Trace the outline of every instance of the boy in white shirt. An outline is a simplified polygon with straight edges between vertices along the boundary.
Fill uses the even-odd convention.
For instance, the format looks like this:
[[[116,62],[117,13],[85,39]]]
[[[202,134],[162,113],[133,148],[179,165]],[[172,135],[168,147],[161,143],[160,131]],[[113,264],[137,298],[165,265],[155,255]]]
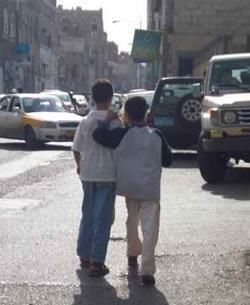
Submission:
[[[92,110],[89,114],[82,119],[77,129],[72,147],[77,168],[77,172],[81,179],[84,193],[82,208],[82,217],[79,230],[77,245],[77,253],[80,259],[81,268],[89,268],[89,276],[96,277],[105,276],[110,270],[104,265],[105,261],[112,222],[113,209],[115,198],[115,175],[114,152],[112,149],[106,148],[96,143],[91,135],[98,125],[98,121],[105,119],[111,104],[113,96],[113,90],[112,85],[108,80],[100,79],[92,86],[92,96],[96,106],[96,110]],[[114,120],[111,125],[112,128],[122,126],[121,120]]]

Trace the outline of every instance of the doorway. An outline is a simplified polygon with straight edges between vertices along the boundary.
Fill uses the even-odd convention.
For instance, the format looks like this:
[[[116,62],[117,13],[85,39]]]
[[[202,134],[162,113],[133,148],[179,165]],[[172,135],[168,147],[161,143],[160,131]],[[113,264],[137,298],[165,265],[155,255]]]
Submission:
[[[178,62],[178,76],[192,76],[193,74],[193,58],[187,57],[179,57]]]

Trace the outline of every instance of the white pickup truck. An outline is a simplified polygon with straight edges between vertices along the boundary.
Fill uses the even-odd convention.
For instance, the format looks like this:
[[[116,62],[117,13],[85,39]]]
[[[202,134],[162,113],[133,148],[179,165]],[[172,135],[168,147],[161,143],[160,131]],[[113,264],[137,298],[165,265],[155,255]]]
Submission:
[[[223,181],[229,159],[233,159],[238,163],[240,159],[250,163],[250,53],[246,54],[237,54],[219,55],[212,57],[209,63],[202,91],[197,91],[197,98],[200,94],[203,95],[201,118],[202,127],[198,145],[198,163],[201,174],[205,181],[212,183]]]

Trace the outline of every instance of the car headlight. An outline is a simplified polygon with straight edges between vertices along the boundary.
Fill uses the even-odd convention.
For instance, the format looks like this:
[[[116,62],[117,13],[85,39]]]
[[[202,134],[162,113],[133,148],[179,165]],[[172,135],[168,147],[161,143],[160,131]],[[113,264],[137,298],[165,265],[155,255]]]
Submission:
[[[216,126],[219,124],[218,115],[218,110],[217,108],[213,108],[208,110],[208,115],[210,119],[212,124]]]
[[[52,122],[48,122],[44,121],[43,123],[42,121],[40,127],[43,128],[51,128],[52,129],[57,128],[57,127],[56,123]]]
[[[227,110],[229,111],[224,111],[222,114],[222,120],[224,124],[235,124],[239,121],[238,120],[237,112],[232,110]]]

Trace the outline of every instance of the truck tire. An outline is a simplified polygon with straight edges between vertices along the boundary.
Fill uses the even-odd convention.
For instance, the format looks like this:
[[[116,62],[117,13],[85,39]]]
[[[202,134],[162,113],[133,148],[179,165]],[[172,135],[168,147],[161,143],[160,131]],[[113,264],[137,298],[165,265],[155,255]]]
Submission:
[[[39,146],[39,142],[36,138],[36,136],[34,130],[33,131],[32,127],[28,126],[25,129],[25,140],[27,149],[35,149]]]
[[[209,183],[215,183],[223,181],[225,175],[227,164],[227,160],[221,153],[211,152],[205,152],[203,149],[202,145],[203,135],[201,135],[198,142],[198,164],[201,175],[206,182]]]
[[[183,97],[182,97],[179,102],[177,108],[177,115],[180,121],[181,120],[185,125],[192,126],[196,126],[200,124],[201,118],[201,102],[199,99],[195,98],[191,95],[187,95]]]

